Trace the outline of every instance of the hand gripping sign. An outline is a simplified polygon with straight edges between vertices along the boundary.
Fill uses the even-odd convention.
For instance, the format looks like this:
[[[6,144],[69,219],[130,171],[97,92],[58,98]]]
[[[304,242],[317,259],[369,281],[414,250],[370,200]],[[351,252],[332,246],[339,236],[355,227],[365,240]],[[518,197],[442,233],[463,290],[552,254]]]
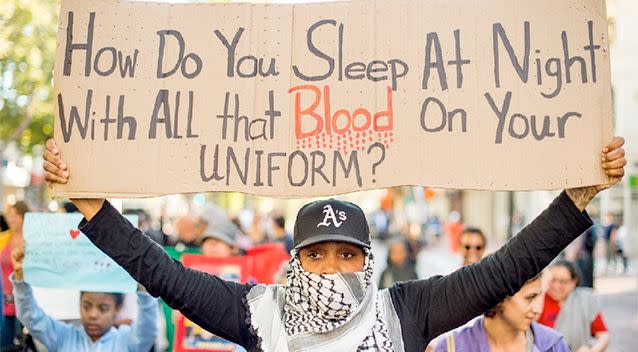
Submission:
[[[134,197],[205,191],[232,191],[271,196],[316,196],[401,185],[425,185],[433,187],[497,190],[554,189],[604,183],[598,150],[612,135],[609,54],[604,0],[538,1],[516,2],[508,1],[360,0],[304,4],[252,4],[248,3],[166,4],[109,0],[62,0],[55,71],[56,103],[55,137],[73,174],[68,184],[55,186],[56,195],[68,197]]]

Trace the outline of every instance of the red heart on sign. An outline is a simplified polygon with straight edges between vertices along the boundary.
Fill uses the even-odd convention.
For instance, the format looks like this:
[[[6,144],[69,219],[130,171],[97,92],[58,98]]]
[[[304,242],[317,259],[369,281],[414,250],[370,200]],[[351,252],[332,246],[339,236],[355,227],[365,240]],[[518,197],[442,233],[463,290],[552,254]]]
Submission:
[[[82,233],[78,230],[70,230],[70,236],[74,239],[75,239]]]

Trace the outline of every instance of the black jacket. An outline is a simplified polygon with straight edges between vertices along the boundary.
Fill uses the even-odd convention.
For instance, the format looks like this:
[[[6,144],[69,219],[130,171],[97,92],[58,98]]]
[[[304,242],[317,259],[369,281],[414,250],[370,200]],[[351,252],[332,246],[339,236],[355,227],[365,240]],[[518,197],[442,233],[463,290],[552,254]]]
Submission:
[[[476,264],[462,268],[447,276],[436,276],[426,280],[410,281],[394,285],[389,289],[393,304],[401,323],[402,334],[406,352],[422,352],[432,338],[457,327],[488,310],[508,296],[516,293],[525,282],[536,275],[572,241],[592,224],[588,215],[578,210],[564,191],[543,213],[498,251]],[[252,285],[228,282],[214,276],[184,267],[181,263],[170,258],[160,247],[134,227],[106,201],[102,208],[90,222],[82,221],[80,228],[96,246],[116,261],[154,296],[160,296],[169,305],[203,328],[223,338],[243,346],[250,351],[259,351],[258,340],[251,332],[245,298]]]

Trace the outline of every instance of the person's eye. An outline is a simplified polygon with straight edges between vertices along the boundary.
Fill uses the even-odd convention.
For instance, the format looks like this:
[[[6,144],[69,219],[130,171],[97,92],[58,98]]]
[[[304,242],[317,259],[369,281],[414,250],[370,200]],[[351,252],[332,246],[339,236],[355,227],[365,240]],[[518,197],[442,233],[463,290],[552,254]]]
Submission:
[[[343,258],[346,259],[351,259],[356,256],[355,255],[355,254],[351,252],[343,252],[342,255]]]
[[[320,258],[320,254],[317,252],[309,252],[307,253],[307,257],[308,257],[312,259],[318,259]]]

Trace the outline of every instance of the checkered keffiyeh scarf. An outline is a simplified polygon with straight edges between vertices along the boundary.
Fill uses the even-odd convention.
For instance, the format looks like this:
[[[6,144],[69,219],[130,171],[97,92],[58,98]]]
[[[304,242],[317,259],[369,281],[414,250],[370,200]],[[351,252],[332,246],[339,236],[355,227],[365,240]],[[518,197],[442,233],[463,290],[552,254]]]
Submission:
[[[248,298],[251,315],[251,323],[261,341],[261,350],[282,352],[291,351],[400,351],[393,347],[393,339],[389,336],[387,324],[385,319],[387,310],[372,279],[373,267],[373,255],[367,248],[363,272],[327,274],[319,275],[304,271],[295,250],[290,263],[291,269],[285,286],[272,285],[257,287],[249,293]]]

